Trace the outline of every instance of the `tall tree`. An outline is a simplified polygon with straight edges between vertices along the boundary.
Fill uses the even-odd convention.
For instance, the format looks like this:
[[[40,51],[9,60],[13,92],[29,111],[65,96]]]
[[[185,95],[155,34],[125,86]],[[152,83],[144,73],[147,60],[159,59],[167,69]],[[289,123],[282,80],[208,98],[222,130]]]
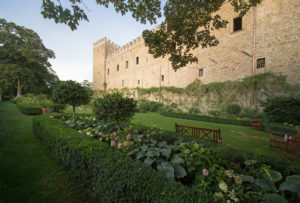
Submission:
[[[0,19],[0,65],[1,71],[0,80],[5,81],[9,87],[13,85],[16,88],[17,96],[21,96],[21,90],[23,89],[28,92],[37,93],[48,91],[49,87],[54,85],[58,78],[53,70],[51,69],[51,65],[48,61],[49,58],[55,58],[54,52],[43,45],[42,41],[37,33],[30,29],[28,29],[22,26],[19,26],[12,22],[8,22],[4,19]]]
[[[185,66],[189,63],[197,62],[199,60],[190,51],[201,46],[203,48],[217,46],[219,42],[217,38],[213,35],[212,31],[225,28],[228,22],[216,13],[221,7],[226,2],[231,4],[236,12],[241,16],[245,15],[251,7],[254,7],[263,0],[121,0],[96,0],[97,4],[107,7],[112,4],[116,11],[123,15],[130,11],[133,18],[142,23],[148,22],[152,24],[157,22],[157,18],[162,17],[161,8],[163,8],[164,20],[159,29],[155,31],[147,30],[143,32],[143,37],[146,45],[149,49],[149,53],[153,54],[154,58],[168,56],[174,70],[178,69]],[[80,20],[88,20],[84,7],[86,7],[83,0],[68,0],[71,4],[71,9],[62,6],[59,0],[47,0],[43,0],[42,13],[45,18],[54,19],[56,23],[65,23],[73,30],[77,28]]]

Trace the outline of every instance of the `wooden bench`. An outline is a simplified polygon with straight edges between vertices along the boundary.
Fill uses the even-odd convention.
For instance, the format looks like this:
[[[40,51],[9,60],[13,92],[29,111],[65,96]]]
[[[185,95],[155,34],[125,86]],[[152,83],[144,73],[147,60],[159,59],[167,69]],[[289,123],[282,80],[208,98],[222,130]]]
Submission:
[[[298,158],[296,157],[300,155],[300,135],[289,135],[284,133],[272,131],[270,133],[270,149],[272,148],[276,148],[283,149],[284,151],[284,158],[290,160],[296,161],[300,161],[300,158]]]
[[[261,128],[261,120],[252,120],[250,124],[252,128],[254,128],[258,130],[262,129]]]
[[[190,126],[182,125],[175,123],[176,132],[181,134],[207,140],[214,142],[222,142],[221,130],[220,129],[218,130],[204,128],[194,127]]]

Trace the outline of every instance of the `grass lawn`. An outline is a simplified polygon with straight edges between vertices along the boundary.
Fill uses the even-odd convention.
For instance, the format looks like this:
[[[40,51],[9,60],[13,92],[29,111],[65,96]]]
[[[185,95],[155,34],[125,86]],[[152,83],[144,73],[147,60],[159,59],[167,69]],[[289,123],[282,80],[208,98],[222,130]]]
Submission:
[[[168,131],[175,132],[175,123],[205,128],[216,129],[221,129],[221,134],[223,138],[223,142],[222,144],[239,150],[257,153],[262,154],[276,158],[283,159],[283,151],[275,149],[269,150],[269,136],[266,132],[253,129],[251,127],[234,125],[223,124],[190,120],[175,118],[168,117],[162,116],[157,113],[137,113],[132,121],[135,124],[139,124],[150,127],[156,127],[160,129]]]
[[[5,103],[0,105],[0,202],[85,202],[87,201],[85,196],[71,180],[66,171],[64,171],[62,167],[58,166],[54,158],[41,142],[32,134],[32,117],[20,113],[13,104]]]

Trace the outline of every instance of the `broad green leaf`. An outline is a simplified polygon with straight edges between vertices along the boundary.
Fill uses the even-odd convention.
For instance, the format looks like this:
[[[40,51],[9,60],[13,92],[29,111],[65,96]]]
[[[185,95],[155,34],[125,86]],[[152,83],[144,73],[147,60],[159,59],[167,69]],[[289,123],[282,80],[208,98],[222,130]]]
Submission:
[[[241,177],[243,182],[245,182],[254,183],[255,181],[255,180],[252,176],[244,175],[240,175],[240,177]]]
[[[156,151],[148,151],[146,154],[146,156],[151,157],[155,157],[153,156],[159,157],[160,153]]]
[[[165,149],[161,149],[160,152],[162,155],[163,156],[167,158],[169,158],[170,154],[171,154],[171,150],[167,148],[163,148]]]
[[[247,160],[243,163],[248,166],[256,164],[258,162],[255,160]]]
[[[139,150],[140,149],[135,149],[127,153],[128,156],[130,156],[138,152]]]
[[[179,155],[175,154],[171,160],[171,163],[176,164],[183,164],[184,162],[184,161]]]
[[[282,183],[279,188],[280,190],[284,190],[296,193],[299,193],[300,191],[300,176],[298,175],[291,175],[293,176],[288,176],[285,182]]]
[[[144,161],[145,164],[149,166],[151,166],[155,160],[151,159],[152,158],[147,157]]]
[[[144,145],[141,147],[141,151],[146,152],[147,148],[148,150],[148,145]]]
[[[174,168],[175,177],[179,179],[185,177],[187,175],[186,171],[181,165],[177,164],[176,165],[175,163]]]
[[[264,194],[263,201],[263,202],[268,203],[288,203],[288,201],[283,197],[276,193],[266,193],[268,194]]]
[[[275,192],[277,191],[276,187],[272,184],[273,183],[265,179],[257,179],[255,182],[255,184],[261,188],[264,192],[274,191]]]
[[[140,151],[140,153],[139,151],[136,155],[136,159],[138,159],[138,160],[144,157],[145,155],[145,153]]]
[[[161,165],[160,163],[157,167],[157,170],[163,172],[166,176],[168,178],[173,178],[174,180],[174,168],[170,163],[163,161],[162,160]]]

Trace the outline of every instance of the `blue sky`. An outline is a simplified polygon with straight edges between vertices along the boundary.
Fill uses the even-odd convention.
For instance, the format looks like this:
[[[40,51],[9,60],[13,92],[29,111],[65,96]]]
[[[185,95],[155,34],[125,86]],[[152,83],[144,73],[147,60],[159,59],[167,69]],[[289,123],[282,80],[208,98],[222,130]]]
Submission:
[[[13,22],[31,29],[38,33],[46,47],[54,51],[56,55],[56,58],[50,60],[53,69],[54,69],[61,80],[74,80],[81,82],[86,79],[92,82],[92,50],[93,42],[105,37],[113,41],[121,46],[141,35],[143,30],[150,29],[157,25],[145,25],[135,21],[130,14],[123,16],[115,12],[113,7],[105,8],[96,4],[95,0],[86,0],[85,3],[90,11],[86,12],[89,18],[89,22],[82,21],[77,30],[71,31],[68,26],[61,24],[57,24],[52,20],[44,19],[40,13],[41,11],[42,0],[0,0],[0,18],[3,18],[10,22]]]

